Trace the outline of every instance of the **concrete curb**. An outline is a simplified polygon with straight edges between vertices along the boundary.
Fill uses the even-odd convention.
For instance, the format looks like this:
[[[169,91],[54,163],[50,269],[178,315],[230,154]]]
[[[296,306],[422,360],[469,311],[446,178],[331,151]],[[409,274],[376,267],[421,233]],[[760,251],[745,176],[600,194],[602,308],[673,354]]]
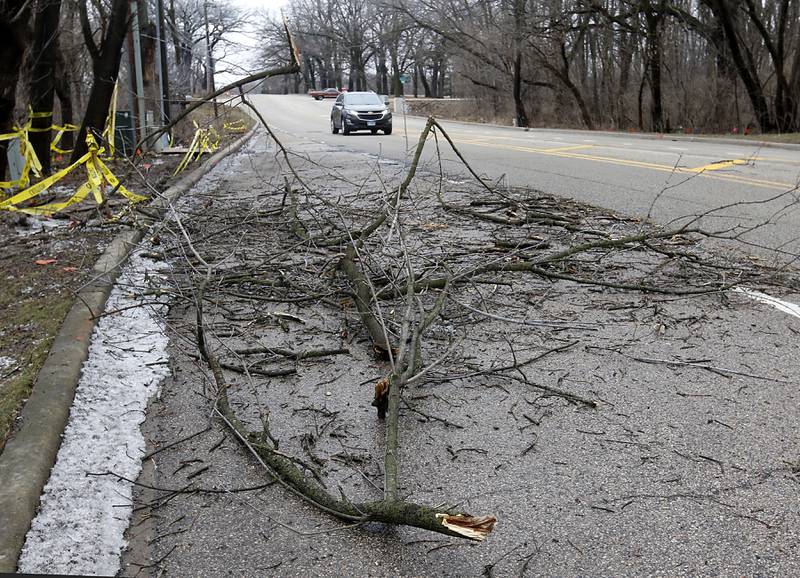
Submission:
[[[441,118],[436,119],[442,122],[462,124],[473,126],[488,126],[532,133],[565,132],[586,135],[599,135],[620,138],[632,138],[644,140],[656,140],[694,142],[698,142],[747,146],[754,148],[770,148],[790,150],[800,150],[800,144],[771,142],[773,141],[749,140],[726,137],[702,136],[665,133],[630,133],[613,131],[597,130],[565,129],[539,128],[528,128],[503,125],[492,123],[483,123],[471,121],[465,121]],[[406,118],[414,118],[424,121],[429,117],[411,114],[406,114]]]
[[[22,425],[18,431],[7,443],[0,457],[0,573],[14,573],[28,531],[38,508],[41,494],[55,462],[83,365],[86,359],[96,321],[92,315],[102,312],[115,282],[131,251],[144,238],[145,230],[129,230],[116,236],[95,264],[93,280],[80,291],[54,341],[50,351],[38,375],[31,395],[21,413]],[[168,207],[228,155],[240,149],[255,133],[257,125],[229,146],[212,155],[204,164],[181,178],[149,206],[161,217]]]

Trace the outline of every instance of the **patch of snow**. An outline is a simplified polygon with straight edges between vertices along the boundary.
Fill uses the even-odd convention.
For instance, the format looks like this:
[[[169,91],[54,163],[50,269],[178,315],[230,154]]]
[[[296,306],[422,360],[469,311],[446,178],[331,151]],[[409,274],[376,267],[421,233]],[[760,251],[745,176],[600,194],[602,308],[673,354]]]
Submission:
[[[89,474],[111,472],[132,480],[138,478],[145,449],[145,442],[140,430],[148,401],[168,372],[166,364],[168,338],[153,306],[126,309],[100,319],[96,326],[56,463],[42,497],[40,510],[33,522],[19,561],[19,571],[25,573],[113,575],[119,571],[121,552],[126,544],[123,535],[128,526],[132,510],[132,485],[113,476],[94,476]],[[106,311],[113,311],[134,304],[125,288],[145,285],[145,271],[156,267],[153,262],[134,254],[107,302]]]
[[[745,295],[753,299],[776,308],[781,311],[790,315],[800,318],[800,305],[785,301],[760,292],[745,288],[737,287],[734,291]]]

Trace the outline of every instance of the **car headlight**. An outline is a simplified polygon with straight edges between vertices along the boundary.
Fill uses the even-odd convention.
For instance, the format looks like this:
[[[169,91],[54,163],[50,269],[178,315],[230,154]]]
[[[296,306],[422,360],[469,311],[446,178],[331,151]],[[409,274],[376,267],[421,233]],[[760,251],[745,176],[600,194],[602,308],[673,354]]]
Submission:
[[[348,116],[354,117],[358,117],[358,112],[354,110],[348,109],[346,109],[345,112]]]

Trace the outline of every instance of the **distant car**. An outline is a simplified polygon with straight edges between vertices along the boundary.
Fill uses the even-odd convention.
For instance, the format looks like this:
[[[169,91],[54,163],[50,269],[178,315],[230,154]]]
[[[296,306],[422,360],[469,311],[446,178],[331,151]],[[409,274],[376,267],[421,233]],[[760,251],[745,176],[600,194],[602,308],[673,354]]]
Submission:
[[[387,135],[392,134],[392,115],[383,99],[373,92],[349,92],[340,94],[337,98],[332,109],[330,119],[332,134],[338,134],[340,129],[344,135],[360,130],[368,130],[375,135],[380,129]]]
[[[336,98],[342,92],[335,88],[327,88],[323,90],[311,90],[308,94],[316,100],[322,100],[326,98]]]

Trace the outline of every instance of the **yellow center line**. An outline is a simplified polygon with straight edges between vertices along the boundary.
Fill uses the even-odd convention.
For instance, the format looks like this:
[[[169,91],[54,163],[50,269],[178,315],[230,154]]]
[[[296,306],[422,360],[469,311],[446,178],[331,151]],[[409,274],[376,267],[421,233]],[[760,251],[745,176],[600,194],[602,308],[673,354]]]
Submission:
[[[594,148],[595,145],[575,145],[573,146],[568,146],[552,148],[542,149],[537,149],[542,152],[551,153],[561,152],[573,150],[585,149],[590,148]]]
[[[519,151],[558,157],[592,161],[609,164],[654,170],[659,171],[734,182],[764,188],[786,190],[792,190],[797,188],[797,184],[759,179],[755,179],[734,175],[726,175],[695,169],[679,167],[672,165],[631,160],[605,156],[584,154],[565,151],[565,147],[553,149],[526,147],[522,146],[492,143],[478,140],[467,140],[454,139],[454,142],[484,147]]]
[[[738,165],[746,165],[749,161],[746,159],[734,159],[732,160],[721,161],[690,169],[686,169],[691,172],[700,173],[702,172],[718,170],[732,167]]]
[[[450,134],[453,139],[462,138],[466,141],[471,140],[481,141],[492,140],[511,140],[525,142],[530,142],[533,137],[507,136],[485,134],[487,135],[477,136],[473,133],[466,133],[452,132]],[[773,156],[777,151],[765,149],[760,147],[752,147],[757,148],[762,156],[757,156],[748,157],[746,161],[753,161],[757,160],[772,163],[797,164],[798,160],[795,158]],[[576,145],[579,146],[593,146],[598,148],[631,151],[632,149],[610,142],[596,143],[592,145]],[[685,157],[694,156],[703,156],[688,151],[683,151],[681,156]],[[663,150],[659,151],[652,151],[657,153],[674,155],[676,151],[672,150]],[[746,141],[736,146],[745,146],[750,144]],[[681,141],[670,141],[674,144],[681,144]],[[646,143],[648,139],[641,139],[642,143]],[[533,147],[540,151],[542,147]],[[543,138],[546,140],[552,140],[545,137]],[[735,164],[741,164],[737,160]],[[720,145],[725,143],[714,143]],[[768,156],[763,156],[768,152]]]

